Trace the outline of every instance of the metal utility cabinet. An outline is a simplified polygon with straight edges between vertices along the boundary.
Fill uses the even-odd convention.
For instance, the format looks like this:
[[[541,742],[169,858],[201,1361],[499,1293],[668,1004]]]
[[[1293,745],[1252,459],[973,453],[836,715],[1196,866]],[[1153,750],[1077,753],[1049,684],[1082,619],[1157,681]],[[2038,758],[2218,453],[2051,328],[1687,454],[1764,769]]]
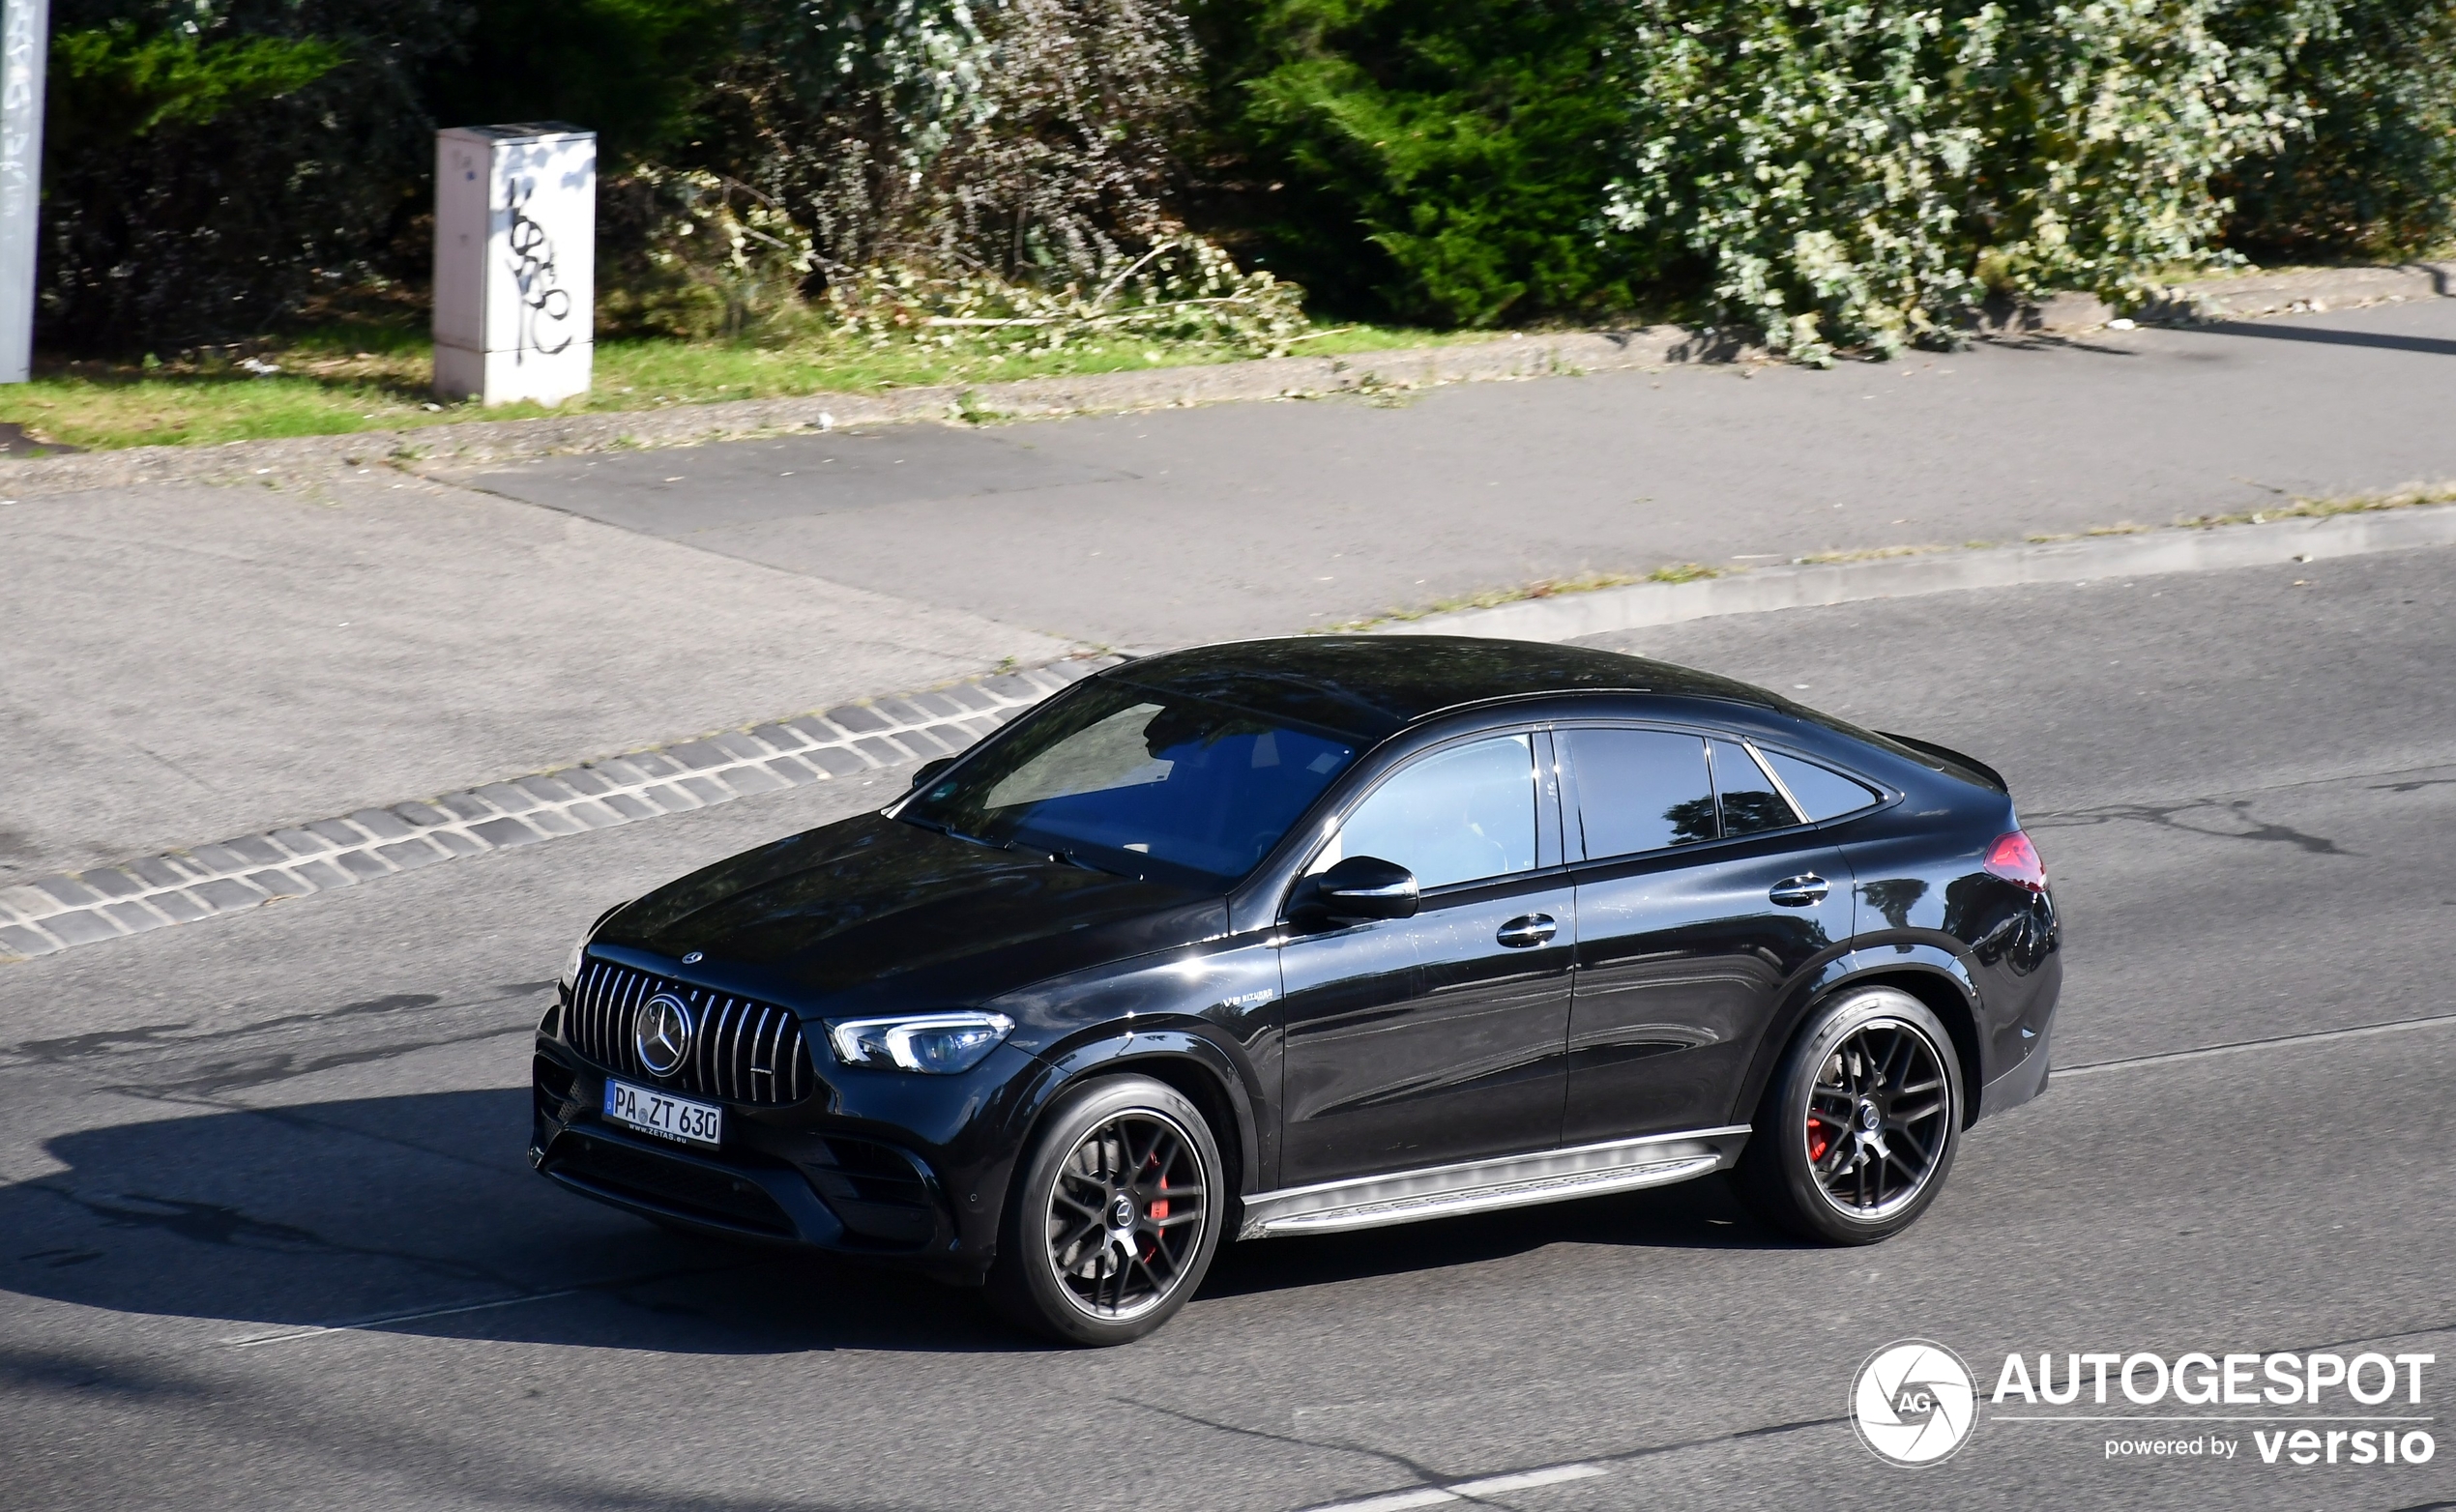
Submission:
[[[438,132],[433,298],[434,376],[437,394],[452,399],[474,397],[488,405],[529,400],[554,405],[590,388],[593,360],[594,241],[597,147],[595,132],[552,122],[454,128]]]

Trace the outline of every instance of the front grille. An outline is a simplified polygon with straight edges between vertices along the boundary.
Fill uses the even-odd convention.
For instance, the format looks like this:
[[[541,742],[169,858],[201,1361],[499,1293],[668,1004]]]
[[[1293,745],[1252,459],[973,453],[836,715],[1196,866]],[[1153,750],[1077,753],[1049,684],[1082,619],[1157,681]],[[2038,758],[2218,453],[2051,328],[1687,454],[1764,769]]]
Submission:
[[[568,1042],[593,1063],[625,1076],[648,1079],[633,1043],[633,1022],[640,1005],[661,991],[672,993],[689,1006],[694,1027],[688,1058],[671,1078],[656,1079],[691,1093],[746,1104],[777,1105],[801,1101],[816,1089],[799,1016],[785,1007],[718,993],[608,962],[586,960],[574,984],[564,1027]]]
[[[639,1197],[660,1205],[769,1233],[791,1234],[793,1225],[760,1185],[744,1178],[726,1176],[704,1167],[571,1133],[558,1143],[551,1170],[570,1175],[619,1194]]]

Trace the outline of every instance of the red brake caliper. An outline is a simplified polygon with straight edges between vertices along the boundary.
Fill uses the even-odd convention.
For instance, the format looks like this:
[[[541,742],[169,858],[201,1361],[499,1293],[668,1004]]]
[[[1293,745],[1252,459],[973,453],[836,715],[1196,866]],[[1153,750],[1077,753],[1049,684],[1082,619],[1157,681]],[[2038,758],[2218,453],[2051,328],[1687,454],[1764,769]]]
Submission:
[[[1149,1217],[1155,1223],[1166,1218],[1169,1214],[1170,1203],[1165,1197],[1153,1201],[1150,1205],[1148,1210]],[[1157,1159],[1155,1151],[1149,1159],[1149,1166],[1156,1169]],[[1147,1260],[1151,1257],[1147,1254],[1144,1258]]]
[[[1820,1161],[1829,1147],[1830,1140],[1827,1126],[1821,1118],[1812,1114],[1807,1120],[1807,1128],[1811,1162]]]

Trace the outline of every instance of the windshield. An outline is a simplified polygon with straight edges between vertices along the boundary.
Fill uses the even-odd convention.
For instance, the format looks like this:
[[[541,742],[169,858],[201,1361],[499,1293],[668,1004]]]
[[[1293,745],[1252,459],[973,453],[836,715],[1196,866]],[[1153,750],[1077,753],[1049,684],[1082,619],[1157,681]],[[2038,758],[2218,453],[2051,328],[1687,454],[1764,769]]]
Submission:
[[[1038,850],[1102,869],[1223,889],[1251,870],[1358,753],[1354,745],[1314,731],[1231,708],[1105,681],[1081,687],[1074,696],[1015,727],[1006,738],[910,800],[897,817],[980,843]]]

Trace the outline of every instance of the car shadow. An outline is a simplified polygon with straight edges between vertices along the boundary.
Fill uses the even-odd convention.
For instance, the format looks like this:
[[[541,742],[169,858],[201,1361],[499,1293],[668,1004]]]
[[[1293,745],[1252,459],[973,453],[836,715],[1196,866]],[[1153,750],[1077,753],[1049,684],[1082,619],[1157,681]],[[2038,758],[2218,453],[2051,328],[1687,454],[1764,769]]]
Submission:
[[[246,1347],[329,1326],[662,1352],[764,1353],[856,1349],[979,1352],[1035,1348],[966,1296],[912,1276],[675,1234],[559,1189],[531,1173],[524,1158],[531,1092],[526,1088],[402,1095],[161,1119],[59,1135],[43,1148],[60,1169],[0,1189],[0,1290],[113,1311],[216,1321],[206,1340]]]
[[[411,1094],[165,1118],[58,1135],[43,1148],[60,1169],[0,1188],[0,1290],[111,1312],[205,1321],[204,1342],[241,1348],[279,1344],[332,1328],[668,1352],[766,1354],[849,1349],[939,1352],[1008,1352],[1044,1348],[998,1322],[974,1294],[892,1270],[673,1234],[557,1188],[532,1175],[523,1157],[530,1093],[524,1089]],[[1386,1230],[1225,1246],[1201,1295],[1236,1295],[1475,1263],[1564,1243],[1740,1249],[1783,1244],[1743,1216],[1720,1182],[1706,1183]]]

